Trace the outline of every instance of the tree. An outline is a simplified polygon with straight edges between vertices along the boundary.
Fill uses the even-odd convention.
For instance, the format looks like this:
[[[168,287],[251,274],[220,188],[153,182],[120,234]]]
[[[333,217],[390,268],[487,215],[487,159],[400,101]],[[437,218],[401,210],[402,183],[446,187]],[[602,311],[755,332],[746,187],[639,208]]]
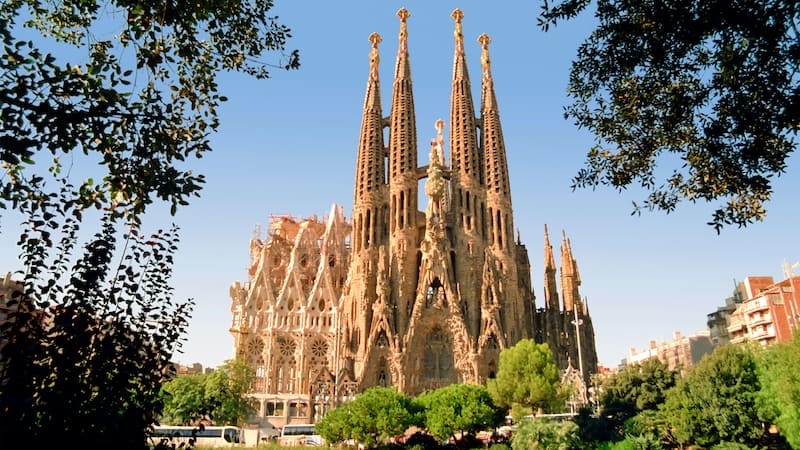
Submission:
[[[673,211],[680,201],[718,203],[710,223],[718,233],[726,225],[746,226],[765,217],[764,203],[771,199],[773,178],[786,172],[786,162],[795,147],[795,135],[800,125],[800,91],[796,69],[800,61],[800,40],[797,32],[800,15],[797,2],[785,0],[749,0],[733,2],[686,0],[663,2],[618,2],[596,1],[598,26],[580,47],[569,76],[568,93],[573,100],[565,109],[565,116],[595,135],[596,145],[589,150],[586,165],[573,180],[573,188],[611,186],[619,190],[638,184],[649,193],[641,207],[634,202],[634,213],[643,209]],[[545,30],[584,11],[592,2],[585,0],[543,0],[539,23]]]
[[[23,268],[20,289],[10,295],[8,317],[0,326],[4,344],[0,350],[0,440],[10,448],[43,448],[66,441],[79,442],[86,448],[143,448],[148,429],[161,412],[160,387],[170,376],[170,360],[179,347],[195,302],[174,302],[169,284],[178,228],[146,234],[139,227],[147,206],[157,200],[170,204],[173,213],[199,193],[204,178],[185,167],[186,161],[210,151],[209,136],[218,126],[216,109],[225,99],[217,89],[216,76],[220,70],[234,70],[265,78],[269,64],[258,61],[264,53],[282,53],[290,30],[268,15],[272,0],[246,2],[68,1],[13,0],[0,3],[0,158],[3,174],[0,178],[0,209],[12,208],[24,218],[23,230],[18,243]],[[80,232],[88,211],[100,216],[100,230],[81,248]],[[72,183],[70,167],[99,167],[99,176],[87,175]],[[298,68],[298,53],[291,52],[279,68]]]
[[[243,426],[248,418],[257,412],[255,400],[248,396],[255,379],[255,371],[241,359],[235,359],[228,361],[207,376],[205,384],[205,399],[209,409],[209,416],[214,422],[219,424]]]
[[[793,341],[772,346],[763,354],[763,359],[759,361],[759,380],[761,384],[761,399],[768,405],[773,408],[776,416],[775,421],[781,434],[793,448],[800,448],[800,334],[795,334]]]
[[[351,423],[352,412],[349,403],[345,403],[339,407],[329,410],[323,418],[315,424],[317,433],[328,443],[333,444],[343,442],[353,438],[354,440]]]
[[[374,447],[387,439],[403,434],[410,426],[418,423],[412,401],[392,387],[373,387],[356,396],[355,399],[328,412],[317,424],[317,430],[321,436],[331,443],[352,439],[368,447]]]
[[[494,405],[487,389],[483,386],[468,384],[455,384],[421,394],[416,400],[424,408],[425,426],[431,435],[440,441],[452,438],[462,437],[467,434],[475,435],[479,431],[495,428],[503,423],[505,413]]]
[[[105,174],[80,181],[68,201],[88,207],[113,207],[112,215],[136,220],[156,198],[170,203],[173,211],[198,193],[205,178],[181,166],[187,159],[198,158],[211,149],[208,137],[219,125],[216,109],[226,98],[218,93],[216,77],[220,70],[240,71],[261,78],[269,77],[268,64],[258,58],[271,51],[284,55],[278,68],[299,68],[299,53],[282,54],[291,31],[268,15],[273,0],[180,2],[107,0],[50,3],[39,0],[13,0],[0,5],[0,40],[4,49],[0,62],[0,154],[6,179],[0,190],[0,208],[15,207],[26,198],[47,195],[46,170],[33,171],[38,163],[46,165],[53,176],[62,176],[62,156],[73,162],[84,154],[88,165],[103,166]],[[57,54],[76,55],[72,62],[57,58]]]
[[[123,238],[127,250],[123,252],[122,263],[115,267],[111,260],[118,246],[113,221],[107,214],[103,220],[103,229],[92,238],[72,266],[67,264],[73,251],[78,227],[74,218],[65,222],[64,236],[57,245],[58,255],[53,262],[46,259],[54,243],[40,230],[41,239],[24,239],[24,261],[28,269],[22,288],[12,293],[7,303],[8,317],[0,326],[5,343],[0,350],[0,440],[9,448],[54,448],[66,442],[80,442],[83,448],[142,449],[147,432],[161,408],[158,389],[169,373],[172,352],[181,345],[179,338],[185,331],[194,302],[173,303],[168,282],[171,273],[172,255],[177,241],[175,230],[147,236],[139,234],[134,224]],[[66,276],[66,285],[59,283]]]
[[[729,345],[719,347],[711,354],[704,357],[683,379],[679,380],[674,388],[668,391],[664,406],[665,415],[673,437],[681,444],[695,444],[706,447],[722,442],[736,442],[753,446],[760,445],[765,437],[766,426],[760,415],[761,410],[757,401],[760,389],[754,352],[746,345]]]
[[[630,365],[604,381],[601,388],[600,401],[602,411],[601,416],[610,417],[618,428],[628,419],[643,411],[657,410],[658,406],[664,402],[667,390],[674,386],[678,377],[677,372],[669,370],[666,364],[657,359],[650,359],[640,364]]]
[[[530,450],[571,450],[583,448],[582,442],[579,437],[579,429],[577,424],[571,421],[552,420],[545,418],[533,418],[535,419],[522,421],[517,429],[511,438],[512,447],[515,449]]]
[[[522,408],[530,412],[534,412],[539,408],[546,410],[554,410],[563,404],[559,373],[552,356],[552,352],[547,344],[537,344],[531,339],[520,340],[516,345],[502,350],[500,354],[500,361],[496,379],[488,380],[488,389],[497,406]]]
[[[193,375],[179,375],[163,384],[161,388],[161,394],[164,405],[159,422],[163,424],[182,425],[194,424],[206,417],[208,412],[205,397],[205,374],[195,374]]]
[[[179,425],[195,425],[204,419],[220,425],[230,425],[243,426],[248,418],[256,412],[254,400],[248,396],[255,376],[253,369],[240,359],[229,360],[209,374],[184,375],[176,377],[163,385],[161,391],[164,404],[161,422]]]

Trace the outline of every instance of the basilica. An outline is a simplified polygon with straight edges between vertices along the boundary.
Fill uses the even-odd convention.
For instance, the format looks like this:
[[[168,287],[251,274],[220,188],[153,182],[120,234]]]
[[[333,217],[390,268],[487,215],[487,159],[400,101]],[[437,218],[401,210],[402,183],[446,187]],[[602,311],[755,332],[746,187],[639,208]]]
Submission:
[[[454,10],[454,57],[449,121],[436,122],[437,135],[423,148],[428,164],[420,165],[408,45],[407,10],[398,11],[400,27],[390,109],[385,116],[380,95],[379,48],[382,38],[376,33],[370,35],[369,69],[356,159],[354,202],[349,220],[342,206],[335,203],[323,218],[272,217],[267,232],[250,241],[251,260],[246,282],[235,281],[230,289],[235,355],[255,368],[256,381],[252,395],[259,403],[259,419],[274,425],[317,421],[325,412],[371,386],[392,386],[411,396],[454,383],[483,383],[497,374],[500,352],[525,338],[548,344],[561,371],[585,382],[597,366],[593,326],[586,302],[579,293],[580,275],[570,241],[562,231],[558,267],[546,224],[544,228],[543,295],[537,307],[528,252],[515,229],[507,157],[492,76],[488,35],[479,35],[481,100],[476,113],[467,66],[461,10]]]

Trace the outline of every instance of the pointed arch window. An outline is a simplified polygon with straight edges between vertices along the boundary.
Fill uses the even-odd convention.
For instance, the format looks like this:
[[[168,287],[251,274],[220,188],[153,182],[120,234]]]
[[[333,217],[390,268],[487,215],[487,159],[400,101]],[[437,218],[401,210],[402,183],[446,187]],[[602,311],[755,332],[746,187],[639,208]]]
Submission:
[[[429,285],[426,292],[426,305],[430,306],[435,303],[436,299],[438,295],[438,292],[442,285],[438,277],[435,277]]]
[[[375,343],[376,347],[381,348],[388,348],[389,346],[389,341],[385,331],[382,330],[377,337]]]

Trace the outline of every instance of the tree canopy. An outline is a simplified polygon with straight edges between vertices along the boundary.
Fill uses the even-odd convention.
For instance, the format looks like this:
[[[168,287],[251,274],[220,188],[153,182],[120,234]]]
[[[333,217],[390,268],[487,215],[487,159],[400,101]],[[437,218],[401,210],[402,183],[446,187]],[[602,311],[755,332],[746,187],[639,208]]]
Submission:
[[[59,254],[51,264],[45,260],[53,243],[42,238],[25,241],[25,261],[29,271],[22,287],[12,292],[5,303],[7,319],[0,322],[0,333],[4,341],[0,349],[0,440],[9,448],[55,448],[65,442],[80,442],[83,448],[141,449],[145,442],[146,431],[156,420],[162,405],[158,393],[159,388],[170,372],[172,355],[187,327],[194,301],[173,302],[168,284],[171,273],[172,256],[177,240],[174,231],[142,236],[134,225],[123,238],[126,248],[119,266],[112,261],[119,244],[112,220],[105,216],[102,229],[86,245],[73,265],[67,265],[76,243],[77,224],[67,220],[65,235],[58,243]]]
[[[401,435],[412,425],[417,424],[419,419],[411,400],[394,388],[388,387],[373,387],[356,396],[354,400],[346,403],[328,412],[317,424],[317,432],[329,442],[333,443],[351,439],[368,447],[373,447],[390,438]]]
[[[513,449],[539,450],[569,450],[582,448],[586,447],[579,437],[579,427],[575,422],[567,420],[555,420],[544,418],[535,418],[531,420],[523,420],[511,437]]]
[[[424,407],[425,426],[430,434],[440,441],[461,436],[467,433],[475,435],[478,431],[492,429],[502,424],[505,414],[504,410],[498,409],[494,404],[487,389],[483,386],[468,384],[455,384],[424,393],[417,397],[416,401]]]
[[[268,14],[273,4],[272,0],[179,2],[108,0],[73,1],[52,3],[39,0],[12,0],[0,4],[0,39],[4,51],[0,63],[0,157],[3,164],[4,180],[0,190],[0,207],[5,208],[54,191],[46,183],[47,170],[33,170],[43,164],[55,178],[65,176],[82,153],[88,163],[104,167],[99,176],[82,178],[68,200],[86,206],[111,208],[115,215],[136,220],[156,198],[170,203],[173,212],[200,191],[205,177],[182,166],[187,159],[198,158],[211,149],[208,137],[219,126],[216,109],[226,98],[218,92],[217,72],[233,70],[266,79],[270,66],[287,69],[299,67],[299,53],[283,53],[291,31]],[[261,61],[267,53],[277,54],[278,64]]]
[[[634,213],[645,209],[672,212],[681,201],[714,203],[716,208],[709,223],[718,232],[727,225],[745,226],[766,217],[765,203],[771,199],[773,178],[786,172],[787,160],[796,147],[795,136],[800,124],[800,88],[797,68],[800,61],[800,41],[798,34],[799,4],[786,0],[748,0],[731,2],[708,0],[680,0],[664,2],[632,2],[573,0],[543,0],[539,23],[545,30],[584,11],[591,4],[596,4],[597,27],[579,48],[569,76],[568,95],[574,100],[565,109],[565,116],[595,135],[596,143],[588,152],[586,165],[573,180],[573,188],[609,186],[622,190],[637,184],[649,193],[641,205],[634,201]]]
[[[651,358],[641,363],[627,366],[621,371],[605,380],[602,384],[600,399],[603,416],[615,419],[619,424],[645,410],[656,410],[665,398],[667,390],[674,386],[679,375],[668,368],[666,364],[655,358]]]
[[[193,425],[204,419],[209,420],[216,424],[243,426],[248,418],[256,412],[254,400],[248,397],[255,375],[253,369],[241,360],[236,359],[227,361],[209,374],[186,375],[178,376],[164,384],[161,389],[164,406],[161,419],[162,423],[181,425]]]
[[[520,407],[530,412],[535,412],[539,407],[547,411],[560,407],[562,398],[559,371],[553,359],[552,352],[546,343],[538,344],[532,339],[524,339],[513,346],[502,350],[500,354],[500,361],[496,378],[488,380],[488,389],[496,403],[500,406],[516,408]]]
[[[217,76],[220,71],[237,71],[265,79],[270,68],[290,69],[299,67],[298,52],[284,53],[290,30],[268,14],[272,0],[179,2],[108,0],[49,2],[38,0],[0,1],[0,164],[0,209],[14,209],[24,220],[18,243],[22,268],[19,284],[4,305],[9,316],[0,325],[4,345],[0,348],[0,440],[10,448],[43,448],[65,442],[80,442],[84,448],[143,448],[147,431],[161,412],[160,386],[170,377],[171,357],[179,349],[195,302],[174,302],[170,282],[178,228],[147,233],[141,230],[142,217],[150,204],[165,201],[173,213],[199,193],[205,178],[190,169],[190,161],[210,151],[209,137],[219,125],[216,109],[226,98],[218,91]],[[100,230],[85,240],[80,234],[88,210],[99,216]],[[278,63],[263,62],[262,57],[274,58]]]
[[[759,363],[759,378],[762,388],[762,399],[769,407],[774,408],[775,422],[781,434],[793,448],[800,448],[800,334],[796,333],[792,342],[780,343],[768,349]]]
[[[763,444],[768,423],[760,416],[763,409],[759,407],[759,397],[760,385],[757,372],[756,357],[750,346],[729,344],[718,348],[711,354],[706,356],[683,378],[668,393],[663,408],[673,436],[679,444],[695,444],[706,447],[723,442],[735,442],[752,446],[757,446]]]

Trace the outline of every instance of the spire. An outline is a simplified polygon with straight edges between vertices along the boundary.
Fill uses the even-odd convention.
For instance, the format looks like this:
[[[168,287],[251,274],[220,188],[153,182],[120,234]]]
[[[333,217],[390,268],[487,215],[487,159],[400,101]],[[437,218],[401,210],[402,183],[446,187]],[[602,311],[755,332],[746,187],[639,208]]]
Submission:
[[[581,283],[580,277],[576,262],[573,257],[570,241],[566,237],[565,231],[562,230],[561,263],[561,284],[564,308],[565,311],[572,311],[574,307],[580,305],[579,287]]]
[[[550,243],[547,225],[545,223],[544,228],[544,289],[545,305],[547,310],[555,311],[559,311],[559,304],[556,277],[556,267],[554,259],[553,249]]]
[[[451,13],[451,17],[455,20],[455,28],[454,33],[456,54],[464,54],[463,41],[463,36],[461,22],[464,16],[463,12],[457,8]]]
[[[379,237],[375,232],[378,215],[367,209],[378,207],[381,188],[385,182],[383,128],[379,76],[379,58],[378,45],[382,40],[378,33],[372,33],[369,37],[369,41],[372,45],[370,53],[370,68],[362,117],[362,123],[359,141],[354,196],[354,210],[363,210],[363,220],[354,220],[354,224],[358,228],[354,231],[362,235],[356,239],[356,249],[364,248],[369,246],[369,242]]]
[[[483,151],[483,161],[486,180],[486,195],[487,207],[494,217],[489,222],[492,228],[490,232],[493,237],[492,241],[495,247],[502,251],[509,253],[514,249],[511,244],[513,229],[513,215],[505,147],[494,90],[488,46],[491,41],[489,35],[483,34],[477,39],[482,48],[481,60],[482,70],[481,124],[481,147]]]
[[[452,92],[450,96],[450,164],[453,195],[453,211],[458,225],[468,235],[484,235],[485,229],[484,217],[485,197],[481,187],[483,166],[480,156],[477,133],[477,122],[475,118],[475,107],[472,101],[472,93],[464,48],[464,37],[461,30],[461,20],[465,15],[457,8],[451,16],[455,22],[455,52],[453,64],[453,73]]]
[[[476,131],[477,126],[471,92],[471,88],[465,56],[461,21],[464,16],[460,9],[455,9],[451,15],[455,22],[455,47],[451,102],[450,132],[451,140],[451,165],[455,177],[460,179],[461,183],[469,189],[471,184],[480,185],[480,162],[478,158],[478,149]]]
[[[404,243],[415,242],[417,234],[419,185],[416,168],[418,163],[417,136],[414,102],[408,45],[408,36],[407,21],[411,15],[407,9],[401,8],[397,13],[400,23],[397,54],[393,85],[391,109],[389,120],[389,158],[388,162],[389,196],[389,228],[391,245],[389,258],[390,270],[395,275],[390,282],[390,304],[401,311],[407,311],[409,306],[414,301],[415,286],[400,281],[414,276],[416,269],[416,247]],[[403,333],[408,323],[408,315],[399,315],[395,317],[397,329]]]
[[[481,104],[482,132],[482,145],[486,166],[487,200],[491,201],[492,196],[497,196],[497,200],[507,202],[510,208],[511,200],[506,153],[492,77],[488,46],[491,41],[488,35],[483,34],[477,39],[482,47],[481,63],[482,67],[482,100]]]
[[[399,42],[393,87],[389,140],[389,175],[390,183],[401,183],[409,188],[413,188],[413,192],[406,192],[410,199],[416,199],[417,184],[416,169],[418,161],[415,113],[409,57],[407,47],[407,20],[411,14],[403,7],[398,11],[397,15],[400,20]],[[409,204],[406,223],[413,226],[416,209],[416,200]]]

